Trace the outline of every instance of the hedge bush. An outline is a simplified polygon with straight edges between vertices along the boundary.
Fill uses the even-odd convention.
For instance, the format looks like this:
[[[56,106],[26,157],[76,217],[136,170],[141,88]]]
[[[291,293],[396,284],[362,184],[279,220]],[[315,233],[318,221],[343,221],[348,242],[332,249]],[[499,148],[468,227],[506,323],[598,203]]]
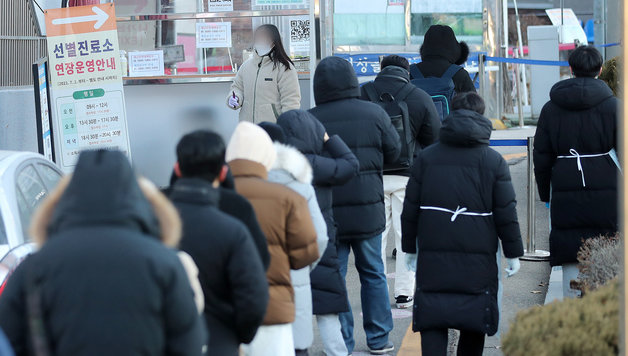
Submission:
[[[543,356],[560,356],[564,355],[577,356],[593,355],[600,356],[618,354],[619,330],[619,282],[615,279],[597,290],[589,293],[582,298],[559,301],[543,306],[539,306],[520,312],[507,334],[503,340],[503,351],[506,356],[522,356],[526,355]]]
[[[583,244],[578,254],[579,272],[577,283],[577,287],[585,293],[595,290],[609,282],[621,273],[623,252],[620,241],[620,235],[618,234],[610,237],[600,237],[586,240]]]

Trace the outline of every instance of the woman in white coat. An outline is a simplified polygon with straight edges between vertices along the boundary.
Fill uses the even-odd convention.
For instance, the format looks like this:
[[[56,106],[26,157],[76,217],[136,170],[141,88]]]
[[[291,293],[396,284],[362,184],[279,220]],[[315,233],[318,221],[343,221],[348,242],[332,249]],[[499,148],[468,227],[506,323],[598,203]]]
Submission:
[[[266,24],[257,28],[254,35],[254,46],[255,52],[253,56],[242,64],[231,87],[227,102],[229,107],[235,110],[240,109],[239,120],[256,123],[265,122],[275,122],[278,116],[287,111],[300,108],[301,95],[298,79],[298,74],[293,63],[285,51],[278,28],[271,24]]]

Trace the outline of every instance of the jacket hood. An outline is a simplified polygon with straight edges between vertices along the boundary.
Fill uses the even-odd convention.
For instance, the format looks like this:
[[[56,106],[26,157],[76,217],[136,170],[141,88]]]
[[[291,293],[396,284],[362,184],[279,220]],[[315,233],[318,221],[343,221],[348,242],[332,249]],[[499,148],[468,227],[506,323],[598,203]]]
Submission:
[[[550,97],[551,101],[560,107],[569,110],[583,110],[591,108],[599,104],[603,101],[613,96],[613,93],[606,83],[600,80],[592,78],[572,78],[555,83],[550,92]]]
[[[250,122],[240,122],[237,126],[232,136],[226,149],[226,161],[230,162],[237,159],[252,161],[263,165],[268,171],[271,169],[276,158],[276,153],[271,139],[267,133],[260,127]]]
[[[308,112],[303,110],[291,110],[279,116],[277,120],[277,124],[282,127],[286,138],[286,143],[305,154],[314,154],[319,155],[323,152],[325,128],[319,120]]]
[[[442,57],[451,63],[460,65],[466,62],[469,54],[469,46],[464,42],[458,42],[458,41],[452,28],[445,25],[432,25],[425,34],[423,43],[420,49],[420,54],[423,60],[430,57]]]
[[[315,71],[313,87],[316,105],[319,105],[327,102],[350,98],[359,98],[361,94],[358,80],[352,65],[344,59],[332,56],[323,59],[317,66]]]
[[[390,65],[381,70],[377,76],[375,80],[387,78],[385,79],[396,79],[401,81],[410,82],[410,75],[408,71],[404,68],[396,66]]]
[[[313,170],[307,158],[295,148],[279,143],[275,143],[275,147],[277,154],[277,159],[270,174],[274,174],[277,171],[284,171],[292,176],[296,180],[301,183],[307,184],[311,184],[313,177]]]
[[[180,238],[181,226],[175,209],[153,184],[144,179],[137,179],[126,157],[120,151],[97,150],[99,151],[86,151],[81,154],[74,172],[71,177],[66,177],[42,204],[34,216],[30,232],[38,243],[43,244],[49,235],[77,227],[85,227],[97,225],[123,227],[140,231],[145,234],[160,238],[168,246],[175,246]]]
[[[489,119],[476,112],[468,110],[455,110],[445,119],[440,132],[440,139],[443,143],[455,146],[464,146],[468,147],[489,144],[492,130],[492,124]]]

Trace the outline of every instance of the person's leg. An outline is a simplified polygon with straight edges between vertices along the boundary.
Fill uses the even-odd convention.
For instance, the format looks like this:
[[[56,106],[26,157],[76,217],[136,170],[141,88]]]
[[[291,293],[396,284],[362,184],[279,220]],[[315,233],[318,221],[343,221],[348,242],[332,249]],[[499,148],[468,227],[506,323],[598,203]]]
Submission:
[[[257,332],[255,337],[251,343],[243,345],[242,349],[245,356],[295,356],[295,351],[293,342],[292,329],[291,324],[281,324],[277,325],[265,325],[260,327]]]
[[[388,334],[393,329],[393,324],[386,277],[383,271],[383,266],[381,256],[381,237],[379,235],[368,239],[352,241],[352,247],[355,258],[355,264],[358,271],[361,284],[361,295],[363,318],[363,324],[367,339],[367,345],[372,349],[382,348],[388,344]]]
[[[328,356],[348,356],[348,351],[342,335],[341,326],[338,314],[325,314],[323,315],[316,315],[317,323],[320,335],[323,343],[325,354]]]
[[[425,330],[420,333],[421,341],[421,354],[424,356],[447,356],[448,342],[448,329],[431,329],[429,330]]]
[[[385,230],[382,235],[381,252],[384,269],[384,274],[388,273],[387,272],[387,258],[386,254],[388,238],[388,235],[391,229],[393,223],[392,218],[392,208],[391,199],[393,184],[395,182],[390,179],[394,176],[383,175],[383,180],[384,192],[385,214],[386,221],[385,226]]]
[[[485,340],[485,334],[480,332],[473,331],[461,330],[458,344],[457,353],[458,356],[482,356],[484,348]]]
[[[354,322],[351,306],[349,302],[349,311],[338,314],[341,325],[342,335],[349,353],[352,353],[355,343],[353,336]],[[343,278],[343,282],[346,284],[346,279],[349,255],[351,248],[351,244],[346,241],[338,241],[337,246],[337,250],[340,268],[340,272]]]
[[[577,280],[579,272],[577,263],[562,264],[563,288],[563,298],[576,298],[580,296],[581,292],[578,290],[572,289],[570,285],[571,280]]]
[[[401,221],[400,217],[403,209],[403,203],[405,196],[405,189],[409,178],[402,176],[390,176],[394,179],[392,183],[393,187],[391,196],[392,216],[392,229],[394,236],[397,253],[394,288],[394,298],[402,296],[413,297],[414,293],[415,279],[415,273],[407,269],[405,261],[405,254],[402,250],[401,245]],[[412,305],[403,305],[403,307],[408,307]]]

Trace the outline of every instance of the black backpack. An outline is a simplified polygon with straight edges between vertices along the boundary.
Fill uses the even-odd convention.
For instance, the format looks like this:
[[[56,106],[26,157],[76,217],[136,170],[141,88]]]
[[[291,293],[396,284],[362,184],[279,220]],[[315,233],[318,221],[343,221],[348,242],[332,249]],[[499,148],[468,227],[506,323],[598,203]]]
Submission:
[[[390,93],[385,93],[379,94],[373,82],[370,82],[363,85],[368,98],[372,102],[377,104],[384,109],[390,118],[395,129],[398,133],[401,140],[401,154],[396,162],[384,165],[384,171],[395,171],[404,170],[410,168],[413,162],[414,156],[414,142],[412,136],[408,106],[405,100],[416,87],[411,83],[406,83],[398,92],[393,95]]]

